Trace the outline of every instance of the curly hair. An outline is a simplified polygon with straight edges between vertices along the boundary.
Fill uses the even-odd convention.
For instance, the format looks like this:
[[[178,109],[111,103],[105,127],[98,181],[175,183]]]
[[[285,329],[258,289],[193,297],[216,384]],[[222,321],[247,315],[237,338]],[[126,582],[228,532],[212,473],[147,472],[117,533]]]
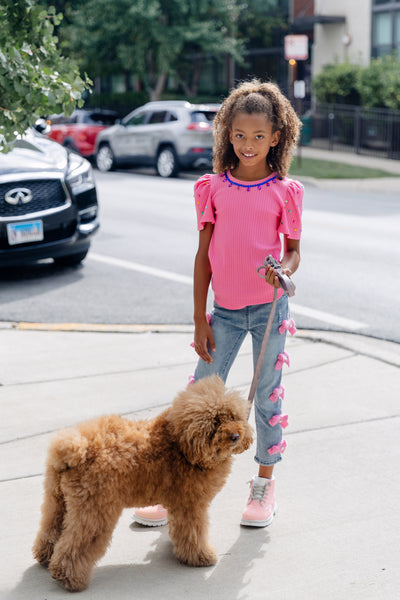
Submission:
[[[221,174],[227,170],[236,168],[239,162],[229,138],[229,133],[234,118],[238,112],[245,112],[249,114],[258,113],[264,114],[271,123],[273,132],[279,130],[281,133],[278,145],[271,148],[265,160],[272,171],[277,173],[279,180],[287,174],[292,158],[292,149],[296,146],[296,142],[300,132],[301,123],[289,101],[274,83],[264,83],[257,79],[247,82],[243,82],[236,88],[232,90],[230,94],[223,102],[213,122],[213,130],[215,138],[213,150],[214,154],[213,163],[214,172]]]

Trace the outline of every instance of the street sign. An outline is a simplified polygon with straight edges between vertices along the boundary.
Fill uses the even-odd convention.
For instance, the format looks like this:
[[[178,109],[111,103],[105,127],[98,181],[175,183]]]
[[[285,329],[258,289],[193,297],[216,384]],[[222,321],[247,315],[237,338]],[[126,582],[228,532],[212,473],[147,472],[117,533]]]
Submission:
[[[284,43],[285,59],[288,60],[292,59],[297,60],[308,60],[308,35],[287,35],[284,39]]]
[[[305,91],[305,81],[303,80],[296,80],[293,85],[294,85],[293,91],[295,99],[296,98],[304,98],[306,94]]]

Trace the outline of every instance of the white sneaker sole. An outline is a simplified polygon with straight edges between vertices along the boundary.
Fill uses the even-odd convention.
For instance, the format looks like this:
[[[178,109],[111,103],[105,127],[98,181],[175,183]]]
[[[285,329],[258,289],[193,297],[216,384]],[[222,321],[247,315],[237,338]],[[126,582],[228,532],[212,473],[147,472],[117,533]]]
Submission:
[[[138,523],[149,527],[156,527],[163,526],[167,524],[167,519],[150,520],[139,516],[134,513],[133,516],[133,520]]]
[[[265,527],[270,525],[274,519],[275,516],[278,510],[278,506],[276,502],[275,504],[272,513],[269,518],[265,520],[247,520],[242,518],[240,524],[245,526],[258,527]]]

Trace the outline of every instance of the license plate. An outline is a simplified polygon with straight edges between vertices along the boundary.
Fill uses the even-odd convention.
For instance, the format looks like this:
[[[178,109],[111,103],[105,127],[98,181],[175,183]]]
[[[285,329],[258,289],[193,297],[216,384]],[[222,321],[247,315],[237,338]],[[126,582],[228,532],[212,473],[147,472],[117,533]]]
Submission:
[[[43,222],[40,220],[34,221],[15,224],[8,224],[7,229],[8,241],[10,245],[14,245],[43,240]]]

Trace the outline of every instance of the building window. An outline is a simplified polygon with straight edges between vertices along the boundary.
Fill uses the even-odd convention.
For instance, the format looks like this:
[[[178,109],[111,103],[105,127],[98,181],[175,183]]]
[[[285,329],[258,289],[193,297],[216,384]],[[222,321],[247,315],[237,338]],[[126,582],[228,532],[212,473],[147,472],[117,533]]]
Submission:
[[[396,52],[400,58],[400,0],[393,0],[389,2],[386,0],[374,0],[373,6],[372,23],[372,56],[377,57],[387,55]]]

